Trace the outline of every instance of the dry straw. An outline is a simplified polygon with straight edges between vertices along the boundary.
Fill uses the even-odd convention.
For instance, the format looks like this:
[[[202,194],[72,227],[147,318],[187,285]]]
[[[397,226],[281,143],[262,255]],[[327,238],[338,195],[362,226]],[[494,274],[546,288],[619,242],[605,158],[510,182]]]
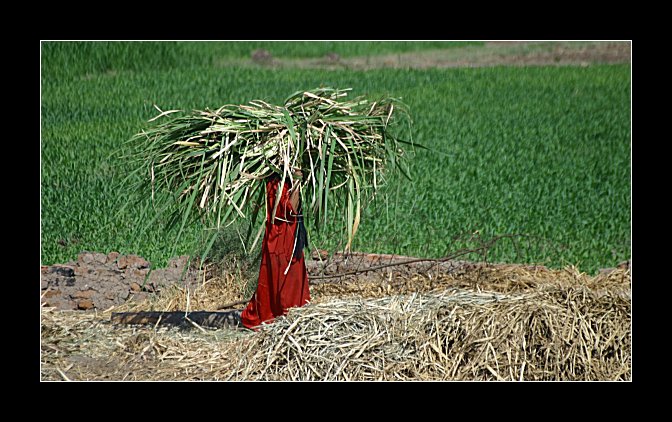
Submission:
[[[631,380],[631,314],[629,269],[591,277],[570,268],[559,270],[507,266],[481,268],[479,281],[474,282],[476,271],[452,276],[434,276],[431,284],[423,274],[404,280],[373,282],[362,285],[313,286],[314,303],[303,308],[292,309],[289,314],[256,332],[232,329],[210,330],[166,328],[159,326],[113,326],[110,322],[110,311],[139,310],[173,310],[185,304],[184,291],[166,291],[160,299],[131,308],[127,306],[99,313],[65,312],[42,309],[42,378],[48,380],[325,380]],[[215,310],[219,302],[231,300],[235,295],[224,293],[226,280],[212,280],[193,291],[190,304],[194,310]],[[207,297],[201,289],[207,289],[213,296]],[[223,296],[216,301],[217,292]]]

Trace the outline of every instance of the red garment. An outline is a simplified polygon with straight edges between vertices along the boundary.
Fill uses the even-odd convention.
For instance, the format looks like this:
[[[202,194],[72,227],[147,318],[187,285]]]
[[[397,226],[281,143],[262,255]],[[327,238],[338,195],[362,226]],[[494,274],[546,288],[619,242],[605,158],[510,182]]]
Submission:
[[[241,316],[243,325],[248,328],[253,328],[266,321],[272,321],[276,316],[286,315],[288,308],[304,306],[310,300],[308,277],[303,252],[298,259],[293,256],[294,245],[298,224],[289,197],[289,181],[285,182],[277,209],[275,222],[271,222],[271,217],[281,179],[276,177],[267,182],[267,207],[266,228],[262,246],[262,256],[257,289]],[[291,264],[285,276],[285,272],[291,259]]]

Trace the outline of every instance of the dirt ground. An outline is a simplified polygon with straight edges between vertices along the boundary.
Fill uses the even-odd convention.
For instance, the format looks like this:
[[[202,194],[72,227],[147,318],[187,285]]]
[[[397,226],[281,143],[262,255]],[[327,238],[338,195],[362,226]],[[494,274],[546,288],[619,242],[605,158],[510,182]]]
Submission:
[[[165,288],[174,285],[194,285],[204,274],[199,274],[198,270],[187,266],[188,257],[184,256],[171,259],[166,268],[152,270],[151,265],[147,260],[136,255],[121,255],[115,252],[105,253],[85,252],[80,253],[76,261],[41,267],[41,302],[43,306],[54,307],[61,310],[102,310],[131,301],[141,301]]]
[[[176,257],[170,260],[166,268],[153,269],[150,262],[136,255],[121,255],[115,252],[107,254],[83,251],[74,262],[41,267],[41,305],[62,310],[89,311],[104,311],[110,308],[131,303],[139,303],[173,288],[193,290],[221,277],[225,270],[212,268],[207,265],[201,270],[196,263],[190,263],[187,256]],[[307,256],[306,264],[312,291],[319,295],[329,295],[347,290],[362,292],[363,286],[373,287],[377,292],[379,286],[385,285],[387,290],[411,283],[416,283],[419,276],[431,291],[437,281],[448,276],[452,279],[476,280],[491,268],[519,268],[529,271],[551,271],[543,266],[491,264],[452,260],[448,261],[426,260],[404,256],[353,252],[349,254],[337,253],[322,259],[317,255]],[[210,310],[240,308],[248,298],[240,296],[241,288],[229,286],[231,302],[212,305]],[[629,268],[629,262],[618,265],[620,269]],[[229,273],[230,278],[240,278],[240,273],[233,275]],[[603,269],[601,273],[606,274],[615,269]]]
[[[138,255],[121,255],[115,252],[107,254],[86,251],[80,253],[76,261],[41,267],[41,302],[43,306],[54,307],[60,310],[96,310],[100,311],[129,302],[141,302],[149,297],[172,287],[188,287],[193,290],[198,286],[217,276],[217,271],[207,266],[200,270],[195,263],[190,263],[187,256],[176,257],[170,260],[166,268],[153,269],[151,263]],[[348,255],[336,254],[324,259],[307,257],[306,264],[312,284],[323,284],[331,282],[351,282],[358,280],[365,282],[392,277],[407,277],[420,271],[425,273],[453,271],[471,264],[454,262],[447,263],[417,262],[401,265],[392,265],[412,259],[402,256],[356,253]]]
[[[335,53],[330,53],[321,58],[303,59],[286,59],[274,58],[270,51],[256,49],[248,60],[236,62],[237,65],[252,65],[275,68],[307,68],[364,70],[378,68],[406,68],[411,69],[501,66],[529,66],[568,65],[587,66],[598,64],[631,63],[631,42],[625,41],[491,41],[482,46],[469,46],[458,48],[358,57],[341,57]],[[228,60],[222,60],[218,64],[222,66],[235,64]]]
[[[122,324],[114,323],[114,313],[144,311],[216,311],[223,303],[241,298],[235,275],[211,277],[197,273],[186,282],[175,281],[174,275],[154,276],[143,299],[134,296],[125,273],[131,261],[131,271],[145,265],[141,257],[121,257],[103,263],[104,254],[85,253],[71,266],[73,273],[67,272],[62,265],[46,267],[44,279],[49,286],[56,278],[75,292],[61,295],[61,303],[79,303],[78,291],[96,291],[91,297],[94,306],[86,310],[63,310],[44,304],[41,313],[41,379],[45,381],[68,380],[206,380],[249,379],[244,375],[236,375],[240,364],[254,354],[260,354],[253,362],[266,362],[265,352],[254,345],[246,351],[239,349],[263,338],[272,351],[288,343],[276,339],[290,334],[285,319],[276,336],[251,332],[235,326],[204,329],[199,325],[187,326]],[[441,262],[419,261],[398,265],[409,257],[356,253],[348,255],[336,254],[324,262],[307,260],[311,281],[311,305],[300,309],[313,314],[323,308],[336,310],[324,316],[333,324],[335,320],[350,321],[338,313],[341,306],[360,307],[368,303],[381,313],[379,328],[387,330],[388,310],[375,308],[377,301],[396,300],[408,301],[405,314],[419,310],[408,308],[413,298],[436,294],[454,294],[467,300],[458,311],[471,309],[467,302],[475,298],[491,301],[496,306],[520,308],[526,302],[520,298],[536,295],[557,297],[558,302],[544,311],[538,299],[529,299],[530,313],[518,318],[517,328],[529,329],[539,323],[545,338],[565,326],[555,324],[547,326],[538,321],[554,317],[554,312],[565,312],[563,320],[585,324],[577,333],[545,339],[544,348],[559,347],[558,358],[571,357],[571,374],[556,379],[585,379],[596,380],[629,379],[629,323],[627,307],[631,299],[629,262],[590,277],[574,268],[550,269],[543,266],[475,263],[452,261]],[[472,330],[475,336],[463,347],[478,355],[485,352],[485,360],[474,356],[473,364],[488,364],[500,372],[495,362],[489,362],[482,341],[495,338],[491,336],[478,340],[483,327]],[[357,326],[328,340],[313,340],[348,351],[339,335],[359,338],[364,327],[358,319]],[[524,367],[516,366],[514,380],[528,367],[526,378],[548,379],[548,373],[538,373],[541,363]],[[588,373],[575,355],[590,352],[591,368],[609,368],[605,373]],[[108,303],[95,294],[114,291],[120,292],[119,305],[103,309]],[[388,338],[390,347],[404,343],[415,329],[400,336]],[[500,379],[490,371],[482,376],[466,374],[454,379]],[[479,304],[473,310],[492,320],[492,309]],[[510,326],[499,321],[489,322],[488,329],[499,330]],[[615,315],[621,316],[605,330],[600,329],[602,323]],[[303,341],[293,330],[288,341]],[[526,344],[527,340],[514,341],[516,351]],[[119,272],[115,279],[109,273],[116,266]],[[319,335],[329,336],[330,330],[320,329]],[[513,352],[494,346],[500,353]],[[584,348],[595,342],[597,349]],[[227,309],[242,308],[245,302]],[[499,356],[500,365],[506,360],[506,356]],[[567,309],[578,312],[573,318]],[[171,271],[178,272],[179,265],[174,265]],[[363,366],[372,364],[364,357]],[[598,360],[598,349],[604,352]],[[561,365],[557,370],[569,370]],[[387,369],[397,371],[388,364]]]

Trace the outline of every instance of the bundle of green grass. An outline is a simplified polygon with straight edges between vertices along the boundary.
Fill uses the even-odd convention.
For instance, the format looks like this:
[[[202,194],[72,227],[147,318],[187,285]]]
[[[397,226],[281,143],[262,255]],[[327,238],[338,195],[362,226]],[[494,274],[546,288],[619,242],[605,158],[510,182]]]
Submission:
[[[241,218],[255,225],[260,210],[265,210],[265,179],[274,174],[281,176],[281,185],[294,182],[292,169],[302,168],[302,199],[304,216],[311,219],[318,230],[338,224],[347,234],[349,249],[360,222],[362,206],[384,185],[392,170],[399,169],[408,178],[408,150],[414,145],[410,139],[410,118],[407,107],[397,98],[383,97],[374,101],[363,97],[347,99],[348,89],[319,88],[314,90],[297,92],[287,98],[283,106],[272,105],[260,100],[251,101],[248,105],[225,105],[216,110],[195,111],[186,114],[176,110],[162,112],[151,120],[156,125],[137,134],[130,140],[135,171],[128,179],[143,196],[151,195],[154,208],[160,212],[172,209],[170,222],[181,223],[180,233],[190,218],[198,217],[211,227],[219,228]],[[262,224],[254,242],[258,240]]]

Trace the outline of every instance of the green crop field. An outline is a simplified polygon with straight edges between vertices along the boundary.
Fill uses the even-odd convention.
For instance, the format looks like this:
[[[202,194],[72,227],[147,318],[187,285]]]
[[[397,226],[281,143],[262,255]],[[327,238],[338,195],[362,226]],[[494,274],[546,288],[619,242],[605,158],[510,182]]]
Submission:
[[[482,240],[505,234],[522,234],[528,236],[497,242],[488,253],[488,260],[502,262],[532,262],[555,266],[574,264],[587,273],[629,259],[631,226],[630,119],[630,65],[459,68],[455,69],[377,69],[362,71],[227,66],[226,57],[245,58],[256,48],[267,48],[276,57],[316,57],[333,51],[343,56],[366,55],[440,48],[461,48],[460,43],[244,43],[43,43],[41,87],[41,257],[44,265],[71,260],[81,251],[136,253],[161,266],[173,254],[190,254],[204,244],[204,230],[195,225],[176,243],[175,234],[156,224],[143,231],[151,216],[139,206],[117,211],[132,197],[120,182],[129,169],[113,154],[134,134],[142,130],[157,113],[154,104],[163,109],[205,109],[259,99],[278,104],[295,91],[323,86],[353,87],[352,95],[388,95],[402,98],[413,114],[413,139],[432,151],[417,150],[411,166],[413,182],[395,176],[378,200],[366,205],[353,250],[439,258],[475,242],[464,237],[476,233]],[[313,246],[333,250],[344,244],[345,233],[312,233]],[[230,231],[221,235],[233,243],[237,238]]]

